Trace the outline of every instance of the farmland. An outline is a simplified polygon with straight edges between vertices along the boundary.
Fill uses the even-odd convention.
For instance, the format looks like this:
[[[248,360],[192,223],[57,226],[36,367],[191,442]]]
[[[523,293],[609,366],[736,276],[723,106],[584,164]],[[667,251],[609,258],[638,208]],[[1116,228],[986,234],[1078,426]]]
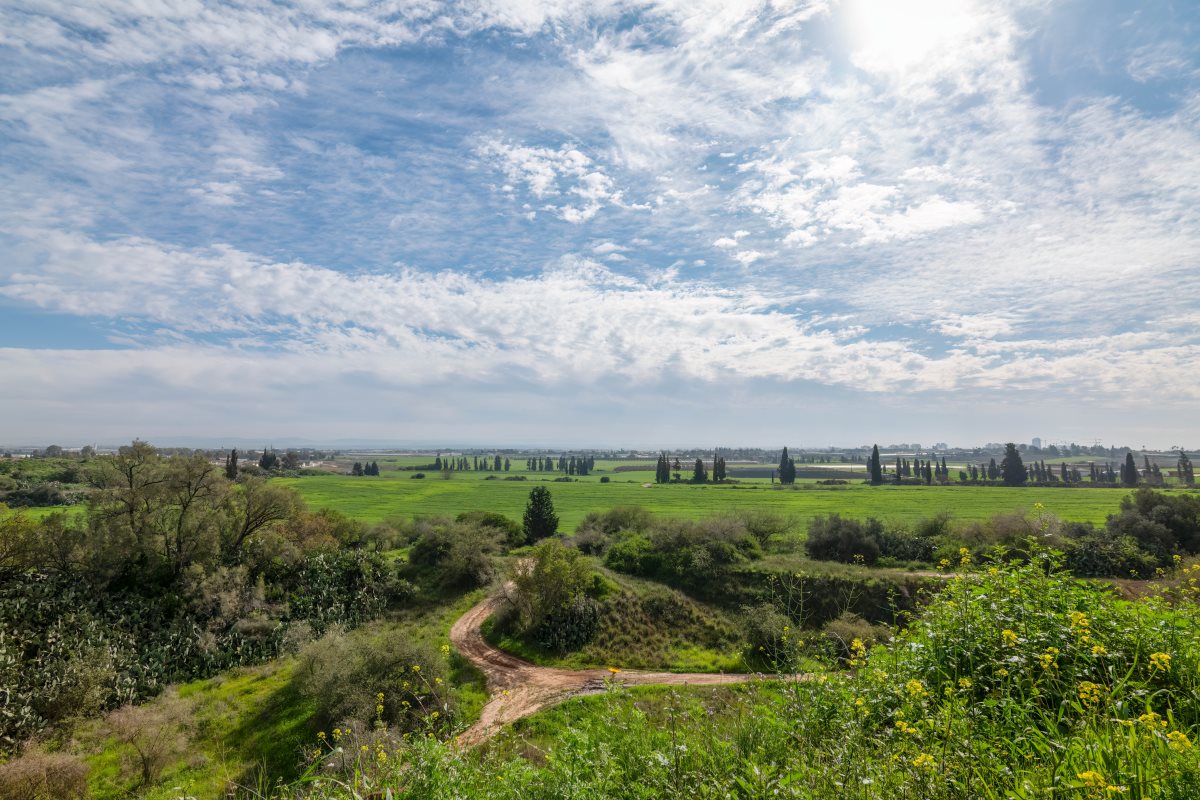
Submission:
[[[529,473],[527,481],[486,480],[483,473],[454,473],[448,481],[433,473],[423,480],[413,480],[410,472],[385,471],[377,478],[334,475],[276,479],[281,484],[293,487],[313,509],[329,508],[368,523],[394,517],[451,516],[470,511],[495,511],[519,520],[531,486],[549,485],[560,520],[560,530],[572,530],[587,513],[624,505],[638,505],[660,515],[692,519],[753,509],[765,510],[803,520],[815,515],[837,513],[858,518],[874,517],[901,525],[949,511],[957,521],[980,521],[998,514],[1031,508],[1036,502],[1064,520],[1100,523],[1117,509],[1128,489],[948,486],[872,486],[856,483],[833,486],[799,482],[795,488],[785,488],[762,481],[723,486],[661,485],[645,486],[643,474],[599,472],[576,482],[553,482],[551,478]],[[611,483],[599,483],[599,476],[611,475]]]

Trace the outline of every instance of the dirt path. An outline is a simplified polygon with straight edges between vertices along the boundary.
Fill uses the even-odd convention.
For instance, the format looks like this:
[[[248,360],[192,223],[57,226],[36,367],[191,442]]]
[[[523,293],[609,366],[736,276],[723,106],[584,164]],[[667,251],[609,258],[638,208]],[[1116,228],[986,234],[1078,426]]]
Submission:
[[[480,626],[499,607],[500,598],[490,598],[473,607],[455,622],[450,631],[450,639],[456,649],[486,675],[490,697],[482,710],[479,720],[459,737],[458,743],[468,747],[484,742],[506,725],[571,697],[603,691],[605,680],[611,679],[626,685],[714,685],[744,682],[758,676],[750,674],[679,673],[621,670],[615,674],[606,669],[572,670],[539,666],[502,651],[485,641]],[[803,680],[809,676],[795,676]]]

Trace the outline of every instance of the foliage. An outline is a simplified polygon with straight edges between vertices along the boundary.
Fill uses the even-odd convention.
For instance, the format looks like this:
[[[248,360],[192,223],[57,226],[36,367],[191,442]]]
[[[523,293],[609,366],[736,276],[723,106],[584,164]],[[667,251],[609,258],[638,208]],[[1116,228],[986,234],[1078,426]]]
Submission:
[[[1006,486],[1023,486],[1028,479],[1026,470],[1019,452],[1015,444],[1008,442],[1005,446],[1005,453],[1000,466],[1000,473],[1002,481]]]
[[[452,722],[453,714],[441,661],[429,645],[416,643],[394,635],[349,635],[336,629],[305,647],[300,653],[298,666],[293,674],[293,684],[303,696],[312,700],[316,710],[315,723],[322,731],[345,725],[369,728],[377,723],[405,731],[426,730],[432,718],[435,729],[443,729]]]
[[[759,541],[738,520],[728,517],[719,517],[697,522],[685,520],[657,520],[644,532],[623,533],[606,553],[605,562],[609,568],[630,574],[654,578],[673,584],[692,585],[703,582],[732,565],[761,557]]]
[[[292,491],[249,476],[236,485],[202,456],[161,457],[151,446],[137,441],[117,456],[87,462],[97,489],[83,515],[53,515],[39,522],[17,513],[0,516],[0,690],[0,752],[11,752],[30,736],[65,732],[78,720],[157,695],[165,685],[272,658],[293,646],[297,640],[335,624],[353,627],[410,598],[412,588],[382,556],[366,551],[366,527],[335,512],[306,513]]]
[[[493,556],[498,550],[502,529],[476,521],[457,521],[449,523],[444,522],[426,527],[410,548],[409,559],[410,564],[437,568],[440,573],[440,581],[443,586],[454,588],[475,588],[490,583],[495,575]]]
[[[874,564],[878,559],[881,551],[879,539],[882,532],[882,523],[872,518],[864,524],[855,519],[844,518],[835,513],[828,516],[815,518],[811,521],[805,546],[810,557],[815,559],[840,561],[844,563],[859,563]]]
[[[187,749],[190,743],[184,725],[186,704],[174,692],[153,705],[147,706],[126,705],[112,711],[105,719],[105,725],[112,738],[123,750],[128,769],[136,777],[134,785],[139,788],[149,786],[157,781],[164,768],[179,758]]]
[[[947,800],[1053,797],[1192,798],[1200,791],[1200,763],[1196,758],[1200,728],[1200,631],[1194,601],[1130,603],[1056,572],[1053,563],[1036,554],[1031,562],[958,577],[893,644],[850,646],[854,668],[850,673],[687,692],[676,689],[618,690],[575,701],[522,723],[484,752],[468,754],[424,737],[398,742],[388,756],[389,769],[357,784],[297,784],[288,790],[291,797],[350,798],[399,789],[422,798],[601,798],[605,797],[792,798],[851,797],[866,800],[900,797]]]
[[[538,486],[530,491],[523,517],[523,530],[525,534],[525,543],[533,543],[552,535],[557,532],[559,518],[555,513],[551,494],[546,487]]]
[[[565,604],[551,610],[530,633],[538,645],[551,652],[562,653],[578,650],[593,639],[600,627],[600,608],[595,600],[582,594],[576,594]]]
[[[526,636],[547,649],[559,652],[577,648],[588,642],[598,628],[599,612],[594,602],[585,594],[595,584],[591,568],[578,550],[566,547],[559,540],[551,539],[536,546],[530,556],[517,561],[512,572],[513,593],[509,596],[520,617],[519,623]]]
[[[88,767],[82,760],[67,753],[49,752],[40,747],[31,747],[18,757],[0,765],[0,796],[8,800],[83,800],[89,796],[87,783]]]

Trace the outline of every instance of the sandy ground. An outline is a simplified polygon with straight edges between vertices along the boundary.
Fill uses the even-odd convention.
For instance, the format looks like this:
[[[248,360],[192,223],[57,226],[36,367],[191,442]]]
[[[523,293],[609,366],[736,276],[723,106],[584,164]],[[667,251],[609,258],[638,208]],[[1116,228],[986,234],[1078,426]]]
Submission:
[[[761,676],[749,674],[676,673],[624,670],[614,673],[607,669],[571,670],[538,666],[499,650],[484,640],[480,627],[504,600],[494,597],[477,604],[455,622],[450,633],[450,639],[456,649],[486,675],[490,697],[482,710],[480,719],[458,738],[460,745],[470,747],[484,742],[506,725],[571,697],[603,691],[606,679],[625,685],[713,685],[743,682]],[[794,676],[802,679],[809,676]]]

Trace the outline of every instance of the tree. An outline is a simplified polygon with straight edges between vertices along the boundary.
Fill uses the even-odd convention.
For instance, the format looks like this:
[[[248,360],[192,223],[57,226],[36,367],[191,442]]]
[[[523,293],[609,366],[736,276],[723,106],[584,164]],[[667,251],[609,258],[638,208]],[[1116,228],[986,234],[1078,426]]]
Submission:
[[[229,522],[222,528],[220,545],[224,557],[230,561],[237,561],[246,542],[256,533],[275,523],[291,519],[303,506],[296,494],[288,488],[273,484],[262,478],[252,477],[229,494],[226,500],[226,509]]]
[[[277,462],[277,456],[273,450],[264,447],[262,454],[259,460],[259,467],[264,470],[268,471],[274,468]]]
[[[699,484],[707,483],[708,476],[702,459],[698,458],[695,461],[692,479],[692,483]]]
[[[1124,464],[1121,468],[1121,481],[1124,486],[1129,487],[1133,487],[1137,485],[1139,481],[1138,469],[1134,460],[1132,452],[1127,452]]]
[[[237,479],[238,475],[238,452],[235,447],[231,451],[226,461],[225,472],[226,479],[233,481]]]
[[[795,461],[789,457],[787,446],[785,446],[782,451],[779,467],[779,475],[780,483],[786,485],[794,484],[796,476]]]
[[[555,512],[550,491],[545,487],[538,486],[531,490],[523,517],[523,528],[528,543],[532,543],[553,535],[557,530],[559,519]]]
[[[1185,451],[1180,448],[1179,455],[1179,459],[1177,467],[1179,479],[1182,484],[1189,486],[1195,483],[1193,467]]]
[[[511,467],[511,462],[508,458],[504,458],[503,469],[505,472],[509,472]]]
[[[1022,486],[1027,482],[1028,478],[1022,459],[1014,442],[1005,444],[1005,454],[1000,465],[1000,473],[1003,483],[1007,486]]]
[[[594,635],[599,619],[597,606],[585,594],[591,582],[591,570],[581,551],[564,546],[556,539],[537,545],[531,557],[518,559],[511,574],[513,590],[509,598],[518,611],[526,631],[542,645],[561,652],[579,647]]]
[[[878,445],[876,443],[873,448],[868,464],[871,484],[878,485],[883,482],[882,467]]]

